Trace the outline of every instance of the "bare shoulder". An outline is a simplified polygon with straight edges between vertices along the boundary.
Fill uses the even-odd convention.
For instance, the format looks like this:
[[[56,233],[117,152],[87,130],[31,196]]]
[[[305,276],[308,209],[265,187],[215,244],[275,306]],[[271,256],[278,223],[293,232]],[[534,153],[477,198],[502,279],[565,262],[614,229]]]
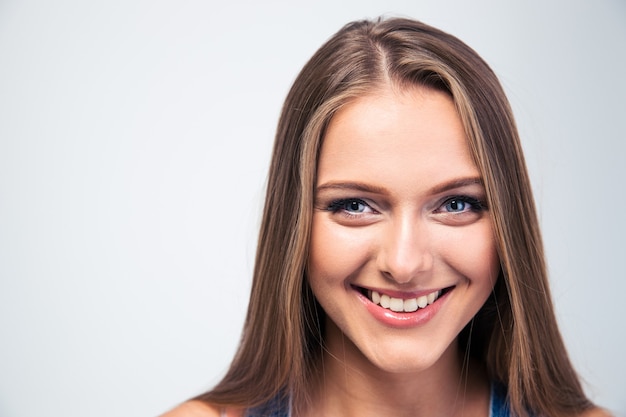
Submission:
[[[598,407],[594,407],[580,414],[578,417],[614,417],[612,413],[611,413],[607,410]]]
[[[220,417],[220,410],[217,408],[203,402],[199,401],[188,401],[180,405],[160,416],[161,417]]]

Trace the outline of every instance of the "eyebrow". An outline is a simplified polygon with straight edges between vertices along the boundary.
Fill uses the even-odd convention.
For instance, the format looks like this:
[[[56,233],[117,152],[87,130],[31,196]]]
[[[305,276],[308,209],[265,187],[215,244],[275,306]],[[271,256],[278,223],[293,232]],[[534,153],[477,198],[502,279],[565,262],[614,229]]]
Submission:
[[[383,187],[375,186],[370,184],[358,182],[327,182],[315,188],[317,192],[329,189],[340,190],[351,190],[367,192],[381,194],[386,194],[387,190]]]
[[[359,182],[351,182],[328,182],[316,187],[316,192],[327,190],[351,190],[379,194],[387,194],[388,192],[386,188],[365,183]],[[452,189],[461,188],[466,186],[477,185],[484,186],[483,180],[479,177],[466,177],[464,178],[457,178],[437,185],[428,190],[429,194],[438,194]]]
[[[481,177],[467,177],[465,178],[454,179],[452,180],[435,186],[430,189],[430,194],[436,194],[447,191],[452,189],[461,188],[466,186],[477,185],[484,187],[484,183]]]

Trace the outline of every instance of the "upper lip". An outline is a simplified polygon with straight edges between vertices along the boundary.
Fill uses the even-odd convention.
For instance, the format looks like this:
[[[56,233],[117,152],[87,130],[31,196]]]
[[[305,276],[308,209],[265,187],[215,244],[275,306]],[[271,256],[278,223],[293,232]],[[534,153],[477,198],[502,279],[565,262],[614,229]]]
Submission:
[[[387,289],[374,287],[368,287],[356,285],[352,285],[353,288],[360,291],[375,291],[382,295],[383,294],[390,296],[390,297],[404,299],[417,298],[421,296],[425,296],[436,291],[441,291],[447,288],[449,288],[452,286],[443,287],[432,289],[412,291],[403,291],[391,289]]]

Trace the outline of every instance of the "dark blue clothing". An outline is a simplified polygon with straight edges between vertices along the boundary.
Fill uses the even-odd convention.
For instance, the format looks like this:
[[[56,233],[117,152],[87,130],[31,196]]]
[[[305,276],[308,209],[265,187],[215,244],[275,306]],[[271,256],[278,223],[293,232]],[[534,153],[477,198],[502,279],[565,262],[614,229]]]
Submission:
[[[290,403],[289,399],[279,396],[269,402],[261,406],[246,410],[244,417],[290,417]]]
[[[290,417],[289,402],[288,398],[277,397],[263,406],[247,410],[245,417]],[[506,388],[500,384],[492,383],[491,388],[490,409],[490,413],[489,417],[510,417],[510,410],[508,405]]]
[[[510,411],[509,406],[507,400],[507,393],[506,389],[502,384],[492,383],[491,386],[490,413],[490,417],[510,417]]]

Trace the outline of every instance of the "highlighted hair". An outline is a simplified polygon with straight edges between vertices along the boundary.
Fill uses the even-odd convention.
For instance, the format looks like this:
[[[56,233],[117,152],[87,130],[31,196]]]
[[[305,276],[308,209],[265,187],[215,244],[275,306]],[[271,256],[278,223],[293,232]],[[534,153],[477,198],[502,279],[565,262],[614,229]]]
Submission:
[[[281,395],[290,395],[296,410],[307,405],[310,381],[320,363],[323,340],[323,311],[316,301],[305,279],[308,256],[317,160],[326,127],[337,110],[355,98],[392,84],[399,88],[416,85],[444,91],[452,97],[463,124],[471,152],[484,181],[502,269],[492,296],[460,336],[461,346],[484,363],[491,377],[506,386],[512,412],[518,416],[528,416],[528,411],[539,415],[562,416],[576,414],[592,407],[569,360],[557,326],[549,289],[539,226],[523,155],[511,109],[495,74],[474,51],[458,39],[433,27],[409,19],[390,19],[349,23],[323,45],[303,68],[286,98],[278,126],[268,181],[248,312],[239,348],[226,375],[216,387],[196,399],[224,406],[255,407]]]

